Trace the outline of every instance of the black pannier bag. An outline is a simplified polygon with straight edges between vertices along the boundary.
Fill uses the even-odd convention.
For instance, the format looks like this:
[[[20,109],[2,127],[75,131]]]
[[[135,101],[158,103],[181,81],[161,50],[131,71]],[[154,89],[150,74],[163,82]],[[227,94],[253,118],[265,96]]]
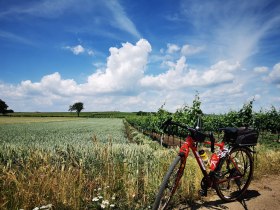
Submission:
[[[258,133],[256,130],[249,128],[224,128],[222,129],[224,132],[224,141],[227,142],[234,144],[236,144],[242,146],[255,146],[257,143],[258,137]]]

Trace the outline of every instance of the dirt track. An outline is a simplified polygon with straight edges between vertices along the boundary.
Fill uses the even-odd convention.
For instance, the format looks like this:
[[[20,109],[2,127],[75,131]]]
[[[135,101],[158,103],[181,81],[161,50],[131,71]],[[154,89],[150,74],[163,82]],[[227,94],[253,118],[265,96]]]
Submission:
[[[259,210],[273,210],[280,209],[280,177],[275,175],[271,176],[265,176],[258,180],[252,180],[248,190],[243,200],[227,203],[221,201],[219,197],[215,193],[211,193],[212,196],[207,197],[202,200],[196,202],[194,205],[190,206],[183,205],[176,209],[185,210],[196,210],[194,209],[203,210],[209,209],[218,210]]]

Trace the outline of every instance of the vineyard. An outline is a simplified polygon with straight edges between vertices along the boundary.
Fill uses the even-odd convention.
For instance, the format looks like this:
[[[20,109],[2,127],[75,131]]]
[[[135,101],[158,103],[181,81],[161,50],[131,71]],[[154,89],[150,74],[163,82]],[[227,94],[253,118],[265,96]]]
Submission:
[[[200,128],[205,131],[212,131],[217,134],[218,128],[231,127],[251,127],[259,131],[261,136],[260,143],[263,143],[272,148],[280,148],[280,110],[276,110],[276,108],[272,106],[270,110],[261,110],[258,112],[253,112],[253,100],[248,103],[245,103],[239,111],[229,111],[228,113],[219,115],[215,114],[203,114],[203,113],[200,107],[201,103],[197,94],[191,106],[186,105],[179,109],[175,113],[171,113],[165,110],[163,105],[156,113],[152,113],[149,115],[140,117],[138,116],[131,116],[126,118],[129,123],[140,131],[150,133],[156,133],[161,134],[162,132],[161,126],[167,119],[172,118],[173,120],[191,127],[196,127],[198,118],[201,123]],[[174,127],[169,134],[184,139],[188,134],[184,131]]]

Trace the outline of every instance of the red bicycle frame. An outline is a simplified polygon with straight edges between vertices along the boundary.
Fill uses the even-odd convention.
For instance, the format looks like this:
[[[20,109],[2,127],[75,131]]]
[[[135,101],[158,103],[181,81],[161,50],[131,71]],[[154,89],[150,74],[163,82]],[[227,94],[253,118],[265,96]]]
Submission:
[[[186,160],[189,154],[190,148],[193,153],[196,160],[205,178],[206,176],[207,178],[207,180],[208,186],[212,186],[212,180],[211,180],[204,164],[202,159],[199,154],[197,150],[197,142],[195,142],[191,136],[188,136],[183,144],[180,149],[179,154],[181,157],[185,157],[185,161]],[[219,147],[219,150],[222,151],[226,148],[223,147],[225,146],[224,142],[220,142],[222,143],[214,143],[214,147],[215,146]],[[210,141],[206,141],[202,144],[211,145],[211,143]]]
[[[213,179],[208,175],[211,173],[208,173],[202,159],[199,154],[197,150],[197,142],[193,140],[194,139],[190,136],[188,136],[183,144],[180,149],[179,154],[180,156],[185,158],[184,161],[184,165],[189,153],[190,149],[191,149],[198,164],[204,176],[205,178],[206,176],[207,183],[209,187],[212,187],[213,183]],[[219,143],[214,143],[214,146],[219,147],[219,151],[221,151],[221,152],[225,150],[225,143],[223,142]],[[230,157],[230,159],[237,171],[238,170],[239,171],[237,163]],[[228,181],[228,179],[223,179],[225,180],[220,180],[216,183],[220,183]],[[240,175],[236,175],[238,176],[231,177],[231,179],[237,179],[241,177]],[[211,143],[210,141],[206,141],[202,144],[211,145]],[[220,158],[219,162],[221,160]]]

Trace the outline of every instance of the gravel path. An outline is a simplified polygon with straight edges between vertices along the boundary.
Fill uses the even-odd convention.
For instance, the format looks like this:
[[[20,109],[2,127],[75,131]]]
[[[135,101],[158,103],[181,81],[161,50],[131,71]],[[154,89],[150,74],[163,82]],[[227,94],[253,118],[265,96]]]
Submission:
[[[221,201],[219,197],[215,193],[210,192],[212,195],[202,199],[191,206],[183,205],[175,209],[186,210],[204,210],[208,209],[217,210],[259,210],[273,210],[280,209],[280,176],[274,175],[265,176],[258,180],[252,180],[248,190],[243,200],[227,203]]]

